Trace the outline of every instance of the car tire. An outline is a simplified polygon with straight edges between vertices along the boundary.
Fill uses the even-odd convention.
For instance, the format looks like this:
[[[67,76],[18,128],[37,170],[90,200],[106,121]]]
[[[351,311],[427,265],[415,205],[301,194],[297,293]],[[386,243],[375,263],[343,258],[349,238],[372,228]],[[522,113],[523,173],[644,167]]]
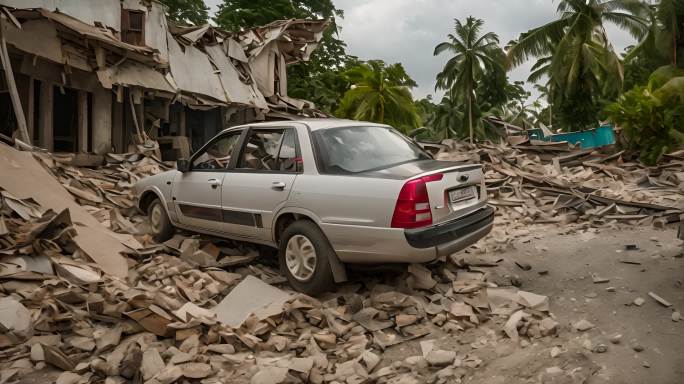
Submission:
[[[151,234],[154,240],[161,243],[170,239],[174,233],[174,228],[164,208],[162,203],[159,199],[155,199],[148,207],[147,214],[150,224]]]
[[[306,220],[299,220],[288,226],[283,232],[279,245],[279,260],[281,269],[286,276],[289,282],[296,290],[314,296],[334,288],[334,279],[329,260],[334,254],[332,247],[320,228],[313,222]],[[312,255],[315,261],[311,262]]]

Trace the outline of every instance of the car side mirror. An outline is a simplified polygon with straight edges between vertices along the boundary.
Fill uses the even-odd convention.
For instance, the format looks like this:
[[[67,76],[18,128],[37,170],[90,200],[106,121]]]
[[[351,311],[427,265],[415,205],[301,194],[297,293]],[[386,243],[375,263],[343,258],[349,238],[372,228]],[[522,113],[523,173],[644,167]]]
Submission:
[[[176,166],[177,170],[183,173],[190,171],[190,164],[189,160],[183,159],[178,159],[176,162]]]

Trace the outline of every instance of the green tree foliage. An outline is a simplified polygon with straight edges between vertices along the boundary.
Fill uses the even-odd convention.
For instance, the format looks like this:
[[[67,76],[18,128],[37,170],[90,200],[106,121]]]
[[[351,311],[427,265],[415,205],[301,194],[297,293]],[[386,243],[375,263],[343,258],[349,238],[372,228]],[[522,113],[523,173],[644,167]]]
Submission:
[[[455,23],[454,34],[448,34],[448,40],[437,45],[434,51],[435,56],[439,55],[444,52],[448,52],[453,55],[447,62],[442,70],[437,76],[437,89],[450,90],[450,98],[457,95],[464,100],[467,109],[465,113],[468,119],[469,139],[472,144],[475,135],[474,106],[476,96],[475,91],[478,81],[483,78],[485,70],[495,71],[499,68],[503,71],[502,63],[496,59],[500,57],[496,52],[500,49],[498,45],[499,41],[498,36],[492,32],[481,34],[481,30],[484,23],[481,19],[467,17],[465,24],[456,19]]]
[[[620,126],[627,141],[626,145],[628,149],[641,151],[641,161],[650,164],[655,164],[662,155],[684,144],[684,76],[669,77],[678,73],[681,75],[681,70],[670,67],[658,71],[653,75],[648,86],[636,86],[631,90],[621,95],[617,101],[606,108],[606,113],[612,121]]]
[[[463,109],[463,104],[457,95],[447,93],[436,107],[434,116],[431,125],[436,137],[440,137],[446,139],[453,137],[465,138],[469,136],[468,127],[463,124],[465,116]]]
[[[415,101],[415,104],[417,112],[423,125],[428,124],[434,119],[435,112],[436,106],[433,101],[432,95],[427,95],[425,98]]]
[[[349,90],[344,94],[336,114],[341,117],[389,124],[406,132],[421,125],[420,118],[409,89],[418,85],[408,75],[401,64],[386,65],[382,60],[372,60],[365,63],[361,63],[345,71],[344,74],[351,85]]]
[[[634,36],[640,38],[647,33],[647,23],[643,17],[647,11],[647,6],[639,0],[561,0],[558,5],[558,19],[524,33],[517,40],[508,50],[508,56],[511,66],[517,66],[531,57],[540,58],[531,74],[535,80],[547,75],[549,79],[550,103],[556,112],[560,126],[574,130],[594,125],[607,99],[615,98],[621,91],[624,79],[622,63],[610,44],[605,28],[605,23],[611,23],[630,32]]]
[[[167,15],[170,19],[179,23],[184,24],[205,25],[208,20],[208,12],[209,8],[206,5],[203,0],[160,0],[166,7]]]
[[[303,62],[288,66],[288,91],[291,96],[312,101],[316,104],[318,108],[328,112],[335,110],[337,103],[332,101],[333,94],[344,81],[341,72],[346,62],[354,59],[347,56],[345,51],[346,45],[338,36],[338,28],[335,22],[336,17],[343,18],[343,11],[336,8],[331,0],[224,0],[214,18],[215,23],[221,28],[231,31],[237,31],[267,24],[277,20],[296,18],[311,19],[328,19],[332,24],[325,33],[318,48],[313,52],[310,62]]]

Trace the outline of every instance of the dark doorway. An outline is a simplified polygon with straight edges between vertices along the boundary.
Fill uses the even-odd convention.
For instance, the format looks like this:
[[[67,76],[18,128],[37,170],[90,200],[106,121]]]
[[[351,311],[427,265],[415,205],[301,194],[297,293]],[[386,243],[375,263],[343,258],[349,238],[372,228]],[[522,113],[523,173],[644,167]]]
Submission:
[[[11,98],[8,92],[2,92],[0,95],[0,133],[8,137],[12,137],[13,132],[16,128],[16,119],[14,114],[13,107],[11,102]]]
[[[78,93],[75,89],[53,87],[54,100],[53,109],[53,122],[54,152],[78,152]]]
[[[208,110],[196,110],[188,108],[186,110],[186,130],[190,140],[191,147],[191,151],[194,152],[201,148],[205,143],[218,133],[220,129],[221,119],[220,108],[215,108]]]

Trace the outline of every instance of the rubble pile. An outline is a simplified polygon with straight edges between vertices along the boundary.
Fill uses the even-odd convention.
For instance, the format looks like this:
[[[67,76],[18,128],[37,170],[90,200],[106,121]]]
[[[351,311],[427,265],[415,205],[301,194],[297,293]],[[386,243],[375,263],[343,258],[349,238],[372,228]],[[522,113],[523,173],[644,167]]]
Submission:
[[[51,154],[43,152],[34,152],[34,157],[39,160],[72,195],[80,205],[91,207],[90,211],[99,221],[115,230],[126,233],[134,234],[146,232],[143,226],[135,230],[133,227],[121,228],[130,225],[122,216],[129,217],[138,215],[132,191],[132,186],[141,179],[173,168],[172,164],[159,161],[153,150],[141,149],[140,153],[116,154],[108,154],[104,156],[89,155],[89,166],[85,166],[81,158],[88,155],[76,154]]]
[[[437,153],[436,158],[442,160],[463,161],[483,164],[490,205],[496,208],[495,228],[485,245],[480,247],[484,251],[500,250],[507,247],[516,239],[535,236],[534,226],[553,224],[566,233],[589,228],[624,225],[654,225],[658,227],[678,221],[684,207],[684,151],[664,156],[664,162],[657,166],[648,167],[638,162],[624,160],[625,152],[605,153],[595,150],[577,150],[568,148],[567,143],[555,143],[537,142],[533,145],[483,144],[473,145],[445,139],[443,148]]]
[[[436,348],[410,360],[423,368],[381,360],[381,354],[387,347],[418,338],[429,339],[448,333],[460,334],[484,324],[494,330],[484,343],[505,339],[533,339],[555,334],[558,323],[549,315],[547,297],[517,290],[510,277],[499,275],[495,267],[500,260],[475,257],[454,258],[430,268],[412,264],[404,276],[375,276],[359,284],[350,283],[316,300],[270,284],[281,284],[285,281],[274,267],[250,261],[253,254],[237,263],[239,249],[221,243],[177,236],[169,242],[129,253],[127,279],[106,274],[74,244],[79,225],[71,222],[69,211],[45,211],[31,199],[19,199],[1,190],[0,217],[0,322],[3,332],[0,336],[0,369],[8,380],[45,368],[61,371],[57,383],[120,382],[172,383],[183,379],[233,383],[332,382],[390,381],[403,377],[440,382],[463,376],[483,362],[466,351],[442,351]],[[206,265],[226,265],[225,257],[234,264],[228,270]]]

